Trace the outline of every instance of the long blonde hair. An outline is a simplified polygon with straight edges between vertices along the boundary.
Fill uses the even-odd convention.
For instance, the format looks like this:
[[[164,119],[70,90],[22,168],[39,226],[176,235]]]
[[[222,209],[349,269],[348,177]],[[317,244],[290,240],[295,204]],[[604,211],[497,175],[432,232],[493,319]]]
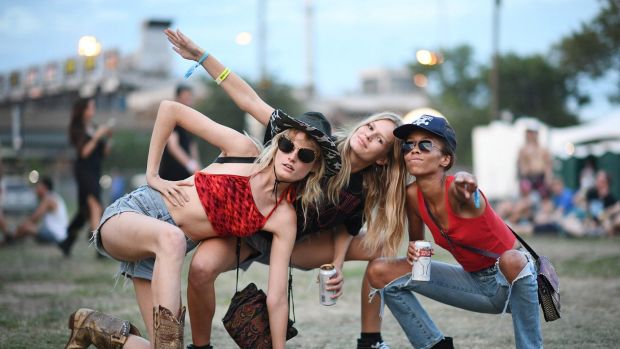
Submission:
[[[308,139],[312,140],[318,149],[317,156],[315,163],[318,164],[318,169],[312,171],[303,179],[296,183],[297,200],[301,200],[301,205],[304,218],[304,226],[307,215],[308,208],[312,207],[317,208],[323,200],[323,191],[320,184],[326,168],[324,158],[319,145],[312,137],[308,136]],[[304,131],[293,129],[288,129],[274,136],[270,145],[266,147],[256,159],[257,167],[259,172],[272,165],[275,155],[278,150],[278,142],[280,138],[285,137],[293,140],[297,133]]]
[[[363,186],[365,193],[364,212],[363,216],[366,224],[367,232],[363,240],[363,247],[372,254],[378,252],[383,256],[395,256],[403,240],[404,233],[406,229],[405,206],[405,188],[407,175],[400,151],[400,140],[395,138],[393,145],[386,155],[387,163],[383,165],[373,164],[362,170]],[[396,127],[402,124],[401,118],[397,115],[389,112],[382,112],[370,116],[360,122],[347,133],[338,135],[337,146],[342,158],[342,167],[339,173],[328,181],[327,199],[336,204],[339,200],[340,191],[349,184],[351,173],[351,164],[350,155],[352,151],[350,143],[355,131],[361,127],[375,121],[384,120],[392,121]]]

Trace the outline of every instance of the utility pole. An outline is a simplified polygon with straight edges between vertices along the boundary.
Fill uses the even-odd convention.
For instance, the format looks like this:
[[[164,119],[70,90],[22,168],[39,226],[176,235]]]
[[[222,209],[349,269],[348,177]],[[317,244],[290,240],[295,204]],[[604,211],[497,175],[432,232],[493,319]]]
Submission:
[[[492,68],[490,76],[491,99],[490,108],[490,122],[499,118],[499,44],[500,10],[501,0],[495,0],[495,3],[493,13],[492,36]]]
[[[314,14],[313,5],[313,0],[305,0],[305,32],[306,54],[306,97],[309,99],[313,99],[315,94],[314,69],[314,61],[313,57],[314,55],[313,48],[314,44],[313,37],[313,18]]]
[[[11,110],[12,124],[11,122],[12,130],[12,144],[13,148],[17,153],[21,149],[23,142],[21,128],[22,115],[23,107],[23,102],[17,102],[12,106]]]
[[[258,8],[257,12],[258,18],[258,50],[259,74],[259,86],[265,83],[267,79],[266,56],[266,23],[265,19],[266,13],[266,0],[258,0]]]

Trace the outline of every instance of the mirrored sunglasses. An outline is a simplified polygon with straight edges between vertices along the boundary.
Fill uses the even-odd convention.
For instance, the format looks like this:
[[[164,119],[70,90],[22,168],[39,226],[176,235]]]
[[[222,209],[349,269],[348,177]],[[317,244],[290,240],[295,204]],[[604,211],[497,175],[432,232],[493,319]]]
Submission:
[[[314,150],[307,148],[298,148],[297,156],[301,162],[306,163],[311,163],[316,159],[316,154]],[[281,137],[278,141],[278,149],[284,153],[288,154],[294,151],[296,147],[292,141],[285,137]]]
[[[422,140],[417,142],[415,141],[407,141],[402,143],[401,146],[401,151],[403,155],[407,154],[412,151],[415,147],[417,145],[420,151],[426,153],[431,152],[433,147],[436,147],[432,142],[431,140]]]

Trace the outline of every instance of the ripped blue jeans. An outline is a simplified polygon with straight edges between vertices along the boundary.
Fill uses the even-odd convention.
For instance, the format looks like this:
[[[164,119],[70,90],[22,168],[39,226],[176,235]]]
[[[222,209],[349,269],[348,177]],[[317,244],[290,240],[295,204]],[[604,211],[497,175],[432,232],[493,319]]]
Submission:
[[[414,348],[430,348],[445,337],[436,326],[429,315],[424,309],[414,294],[415,292],[442,303],[463,309],[481,313],[499,314],[506,311],[512,314],[516,348],[543,348],[535,267],[531,257],[527,253],[528,263],[519,274],[511,286],[500,271],[497,264],[477,272],[467,272],[459,265],[431,261],[431,276],[428,282],[410,280],[412,274],[407,274],[393,281],[379,291],[382,298],[403,329]]]

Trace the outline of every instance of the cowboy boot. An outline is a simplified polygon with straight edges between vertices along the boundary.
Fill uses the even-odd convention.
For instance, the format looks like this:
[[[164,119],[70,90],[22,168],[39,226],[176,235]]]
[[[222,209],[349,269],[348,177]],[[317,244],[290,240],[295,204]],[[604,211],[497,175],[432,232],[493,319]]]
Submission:
[[[155,348],[160,349],[183,349],[185,312],[186,308],[182,307],[178,318],[175,318],[172,312],[168,309],[160,305],[153,308],[154,344]]]
[[[141,336],[140,332],[128,321],[119,319],[100,312],[89,309],[82,308],[70,315],[68,326],[72,331],[71,336],[65,348],[66,349],[80,349],[87,348],[92,345],[99,349],[121,349],[128,338],[130,334]]]

